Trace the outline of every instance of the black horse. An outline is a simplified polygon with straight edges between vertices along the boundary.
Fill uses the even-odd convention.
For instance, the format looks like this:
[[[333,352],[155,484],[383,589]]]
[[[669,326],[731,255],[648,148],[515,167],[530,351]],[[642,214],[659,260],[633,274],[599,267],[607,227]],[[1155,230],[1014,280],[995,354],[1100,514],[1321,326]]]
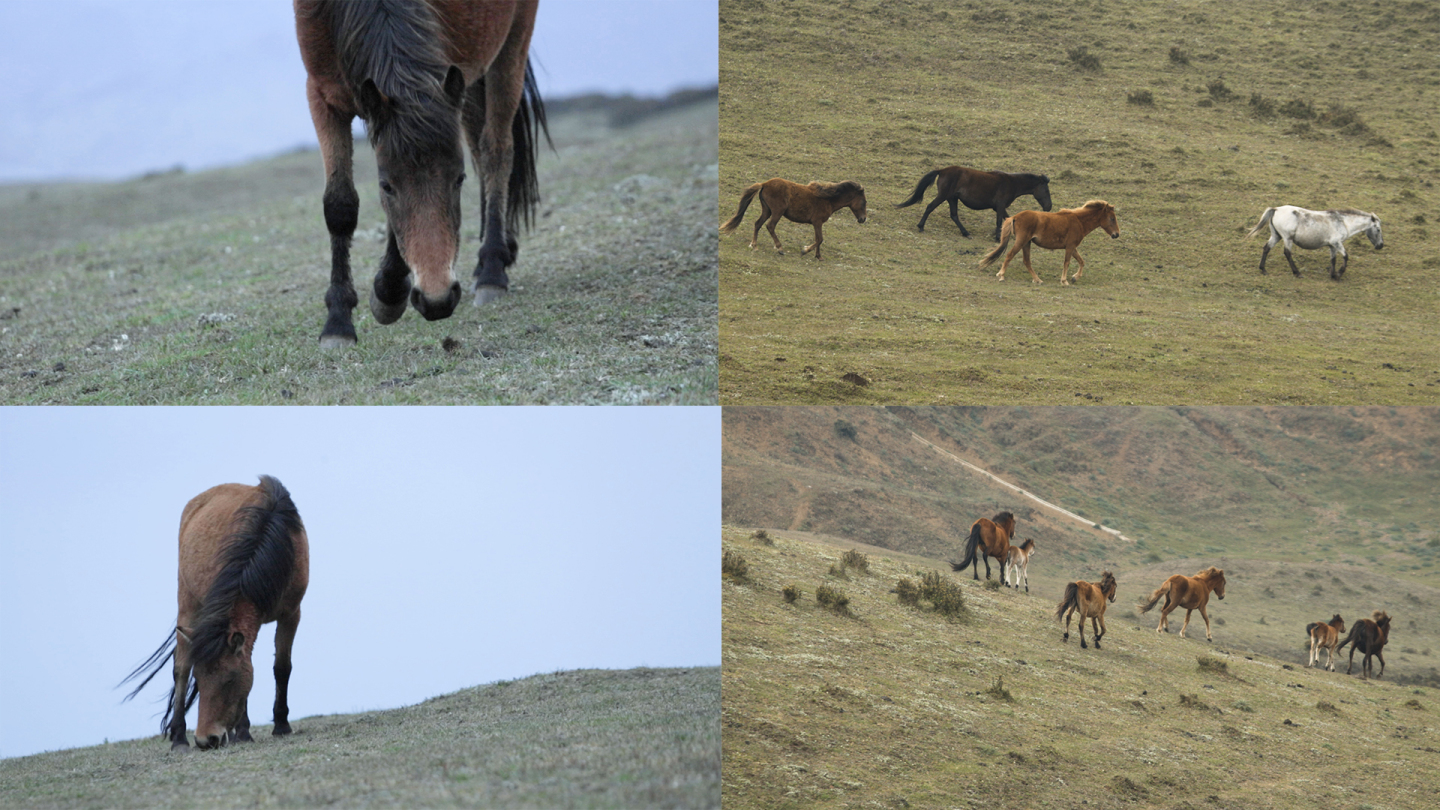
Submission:
[[[957,202],[962,202],[972,210],[993,209],[996,213],[995,241],[999,241],[1002,224],[1009,215],[1006,209],[1020,196],[1033,195],[1045,212],[1052,209],[1047,176],[1031,174],[1013,174],[985,171],[959,166],[952,166],[929,172],[920,179],[911,197],[895,207],[906,207],[920,202],[926,189],[938,179],[936,197],[927,207],[918,225],[918,230],[922,231],[931,212],[943,202],[949,202],[950,216],[965,237],[971,236],[958,217]]]
[[[1353,668],[1353,657],[1357,649],[1363,653],[1362,666],[1362,677],[1367,679],[1373,670],[1371,659],[1372,655],[1379,659],[1381,667],[1379,677],[1383,675],[1385,664],[1381,651],[1388,640],[1388,634],[1390,627],[1390,617],[1383,611],[1374,611],[1371,619],[1363,619],[1352,625],[1349,636],[1336,647],[1337,653],[1347,645],[1352,645],[1347,670],[1348,675]]]

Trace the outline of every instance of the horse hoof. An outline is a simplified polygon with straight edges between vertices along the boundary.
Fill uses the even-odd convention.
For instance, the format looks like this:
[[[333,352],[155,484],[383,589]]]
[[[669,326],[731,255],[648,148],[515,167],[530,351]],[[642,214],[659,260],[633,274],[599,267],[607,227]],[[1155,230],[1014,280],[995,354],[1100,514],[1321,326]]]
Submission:
[[[183,752],[187,752],[190,750],[190,746],[186,740],[180,740],[172,743],[171,750],[173,752],[178,750]]]
[[[389,325],[399,320],[406,310],[407,302],[404,296],[396,304],[387,304],[380,300],[372,288],[370,292],[369,303],[371,311],[377,322],[383,325]]]
[[[322,335],[319,342],[322,349],[340,349],[352,347],[356,345],[357,341],[354,336],[338,335]]]
[[[290,725],[286,722],[276,724],[272,732],[272,736],[282,736],[291,734],[292,732]]]
[[[477,285],[474,292],[474,305],[479,306],[498,301],[506,295],[507,290],[501,287],[489,285]]]

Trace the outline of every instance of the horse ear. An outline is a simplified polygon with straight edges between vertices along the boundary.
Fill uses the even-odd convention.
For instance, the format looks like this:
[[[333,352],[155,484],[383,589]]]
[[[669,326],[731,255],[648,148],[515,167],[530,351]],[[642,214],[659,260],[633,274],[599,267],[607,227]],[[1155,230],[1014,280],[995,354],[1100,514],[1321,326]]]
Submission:
[[[466,85],[462,72],[457,66],[451,65],[448,70],[443,85],[443,91],[452,104],[459,106],[462,100]]]
[[[244,638],[243,634],[239,632],[235,632],[230,636],[229,643],[230,651],[232,654],[238,652],[244,644]]]
[[[367,78],[361,85],[359,91],[359,101],[362,117],[369,121],[375,121],[385,116],[389,105],[389,101],[378,88],[373,79]]]

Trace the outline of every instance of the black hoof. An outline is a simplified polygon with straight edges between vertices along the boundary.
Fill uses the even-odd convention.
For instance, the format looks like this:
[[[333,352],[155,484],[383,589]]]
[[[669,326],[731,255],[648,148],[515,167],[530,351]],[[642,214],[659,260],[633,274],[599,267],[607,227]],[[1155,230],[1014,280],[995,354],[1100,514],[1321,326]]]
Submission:
[[[254,738],[252,737],[248,728],[237,731],[231,735],[231,740],[235,742],[254,742]]]
[[[288,722],[281,722],[275,724],[272,734],[274,736],[283,736],[291,734],[292,730]]]
[[[391,324],[399,320],[405,311],[407,304],[406,297],[403,293],[396,303],[387,303],[381,300],[373,288],[370,294],[370,309],[377,322],[383,325]]]
[[[172,752],[178,750],[187,752],[190,750],[190,746],[187,741],[182,739],[172,743],[171,750]]]

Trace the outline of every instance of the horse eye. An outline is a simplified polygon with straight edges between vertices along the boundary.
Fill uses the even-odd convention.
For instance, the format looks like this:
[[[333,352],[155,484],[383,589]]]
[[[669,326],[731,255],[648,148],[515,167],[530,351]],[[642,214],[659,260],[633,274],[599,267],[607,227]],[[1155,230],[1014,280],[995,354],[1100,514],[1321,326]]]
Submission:
[[[455,187],[460,188],[466,178],[466,175],[462,173],[455,181]]]
[[[387,180],[381,180],[379,183],[381,190],[388,195],[394,195],[395,191],[392,185]]]

